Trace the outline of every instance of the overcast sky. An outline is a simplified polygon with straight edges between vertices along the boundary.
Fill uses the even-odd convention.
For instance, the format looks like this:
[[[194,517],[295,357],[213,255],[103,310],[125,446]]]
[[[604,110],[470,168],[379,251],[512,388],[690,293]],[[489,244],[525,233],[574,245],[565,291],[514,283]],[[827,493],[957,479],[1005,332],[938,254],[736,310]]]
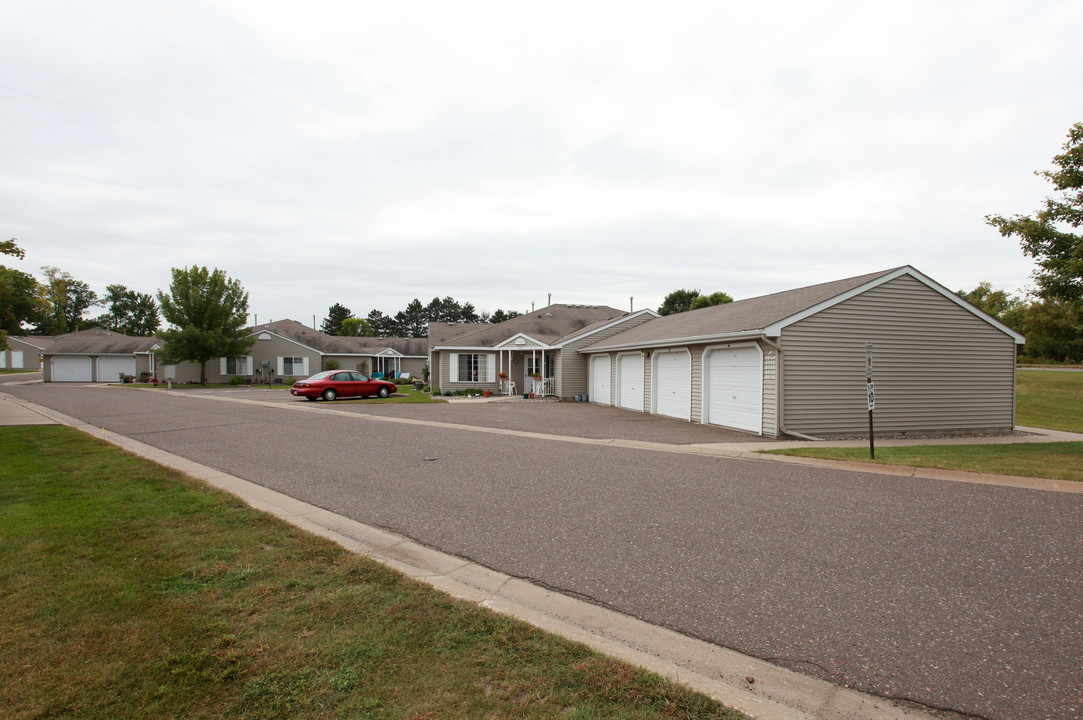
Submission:
[[[1033,213],[1052,187],[1033,172],[1049,168],[1073,123],[1083,120],[1083,2],[1046,0],[959,2],[566,2],[204,2],[9,0],[0,7],[0,236],[17,238],[27,259],[0,261],[40,277],[40,265],[57,265],[101,293],[112,282],[146,293],[168,288],[171,267],[218,266],[243,283],[260,322],[288,317],[310,323],[338,301],[359,314],[400,311],[413,297],[451,296],[491,312],[556,302],[656,307],[672,289],[724,290],[737,299],[909,264],[952,289],[971,289],[983,280],[1017,293],[1027,287],[1032,266],[1017,244],[984,223],[985,214]]]

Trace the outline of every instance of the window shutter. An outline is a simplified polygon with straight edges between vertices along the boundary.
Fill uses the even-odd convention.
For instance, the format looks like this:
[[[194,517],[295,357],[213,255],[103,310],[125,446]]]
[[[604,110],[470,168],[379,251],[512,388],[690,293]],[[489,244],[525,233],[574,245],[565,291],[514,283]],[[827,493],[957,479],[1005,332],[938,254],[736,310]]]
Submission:
[[[303,358],[303,375],[308,378],[309,375],[309,359],[306,355]]]
[[[492,383],[496,381],[496,358],[495,354],[486,354],[486,382]]]
[[[459,377],[458,368],[459,354],[455,353],[450,353],[450,362],[449,366],[450,372],[449,380],[452,382],[457,382]]]
[[[277,359],[277,374],[281,376],[284,374],[284,358],[280,356]]]
[[[220,375],[225,376],[227,373],[227,358],[223,357],[220,360]]]
[[[254,374],[254,360],[253,356],[247,356],[245,370],[244,374],[249,375]]]

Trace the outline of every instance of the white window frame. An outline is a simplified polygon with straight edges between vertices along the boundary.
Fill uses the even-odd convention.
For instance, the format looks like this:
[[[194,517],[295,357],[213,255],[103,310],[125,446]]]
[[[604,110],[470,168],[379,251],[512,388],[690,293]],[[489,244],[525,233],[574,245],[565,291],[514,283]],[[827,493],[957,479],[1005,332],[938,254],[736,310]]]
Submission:
[[[305,377],[309,377],[309,360],[307,356],[279,356],[277,359],[277,367],[278,375],[295,377],[300,376]],[[285,369],[287,359],[290,359],[291,371],[287,373]],[[301,361],[302,370],[300,373],[296,372],[297,360]]]
[[[220,358],[220,374],[223,376],[245,376],[253,374],[254,365],[252,356],[238,356],[236,357],[226,357]],[[228,372],[228,366],[229,360],[233,360],[235,365],[234,372]]]
[[[453,383],[473,384],[486,383],[496,383],[496,353],[476,353],[464,352],[462,353],[451,353],[449,369],[449,381]],[[463,366],[460,358],[476,358],[475,372],[476,379],[460,380],[460,370]],[[467,359],[467,364],[475,361]]]

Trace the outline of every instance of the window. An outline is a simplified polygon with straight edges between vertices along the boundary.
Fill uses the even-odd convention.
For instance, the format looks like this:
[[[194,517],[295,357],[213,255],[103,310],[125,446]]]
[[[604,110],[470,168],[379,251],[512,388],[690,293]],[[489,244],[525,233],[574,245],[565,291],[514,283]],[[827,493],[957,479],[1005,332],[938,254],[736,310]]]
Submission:
[[[287,376],[304,375],[304,358],[299,356],[290,357],[288,356],[283,358],[283,369],[282,374]]]
[[[460,382],[485,382],[487,377],[487,355],[483,354],[459,354],[458,359],[458,375],[457,380]]]
[[[244,375],[249,374],[249,370],[247,366],[247,357],[226,357],[226,369],[224,374],[229,375]]]

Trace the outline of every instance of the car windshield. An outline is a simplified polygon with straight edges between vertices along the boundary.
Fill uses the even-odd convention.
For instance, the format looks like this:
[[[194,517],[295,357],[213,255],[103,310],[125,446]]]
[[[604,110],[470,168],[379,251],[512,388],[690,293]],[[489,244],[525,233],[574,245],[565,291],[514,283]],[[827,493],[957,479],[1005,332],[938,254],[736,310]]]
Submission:
[[[300,382],[308,382],[325,379],[329,377],[334,371],[323,371],[312,376]]]

